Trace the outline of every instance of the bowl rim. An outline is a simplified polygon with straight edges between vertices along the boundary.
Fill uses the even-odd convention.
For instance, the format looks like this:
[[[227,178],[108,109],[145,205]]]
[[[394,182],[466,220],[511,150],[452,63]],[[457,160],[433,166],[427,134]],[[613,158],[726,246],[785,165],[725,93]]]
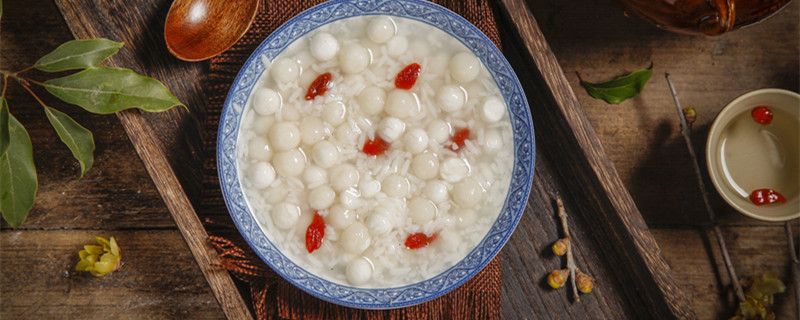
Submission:
[[[800,217],[800,208],[795,212],[791,214],[783,216],[767,216],[761,215],[740,205],[730,197],[731,195],[723,191],[725,188],[725,179],[717,174],[717,170],[711,169],[717,167],[714,163],[715,155],[716,151],[714,142],[729,121],[723,124],[722,119],[725,115],[735,112],[741,112],[741,110],[733,108],[744,100],[759,95],[772,94],[783,95],[800,100],[800,94],[789,90],[778,88],[763,88],[747,92],[740,95],[728,102],[716,116],[708,132],[705,151],[706,159],[706,168],[711,181],[718,193],[725,201],[730,206],[740,213],[752,218],[763,221],[776,222],[781,222],[795,219]]]
[[[522,217],[532,185],[535,162],[535,141],[531,111],[520,82],[507,60],[492,42],[475,26],[457,14],[439,5],[421,0],[333,0],[310,8],[287,21],[266,38],[249,57],[232,83],[221,113],[217,142],[217,169],[222,193],[227,209],[239,232],[257,255],[278,274],[293,285],[322,300],[349,307],[364,309],[391,309],[405,307],[433,300],[457,288],[481,271],[497,254],[510,237]],[[296,264],[287,257],[271,242],[247,205],[239,179],[236,144],[243,112],[252,90],[265,69],[264,59],[271,61],[297,39],[322,26],[342,19],[370,15],[386,15],[414,20],[438,28],[461,42],[480,59],[496,83],[506,103],[514,136],[514,161],[509,189],[501,211],[485,236],[464,258],[448,269],[431,278],[405,286],[385,288],[361,288],[340,284],[315,275]]]

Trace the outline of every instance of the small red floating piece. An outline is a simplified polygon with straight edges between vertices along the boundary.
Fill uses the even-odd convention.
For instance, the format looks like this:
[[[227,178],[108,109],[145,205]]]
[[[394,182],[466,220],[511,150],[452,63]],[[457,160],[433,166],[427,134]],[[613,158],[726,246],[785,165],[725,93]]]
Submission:
[[[383,154],[387,150],[390,148],[390,144],[379,137],[374,138],[376,139],[366,141],[363,147],[362,151],[366,154],[375,156]]]
[[[318,76],[310,85],[305,98],[307,100],[313,100],[315,97],[323,95],[328,90],[327,86],[330,81],[332,77],[331,73],[327,72]]]
[[[469,128],[464,128],[455,132],[455,134],[450,138],[451,144],[447,147],[452,151],[457,152],[465,145],[465,141],[469,138],[470,132]]]
[[[758,124],[766,125],[770,124],[773,119],[773,113],[768,107],[764,106],[759,106],[754,108],[751,112],[751,116]]]
[[[749,197],[752,202],[757,205],[761,205],[779,202],[782,203],[786,203],[786,198],[776,191],[772,189],[759,189],[752,192]]]
[[[325,232],[325,223],[322,217],[316,211],[314,217],[308,228],[306,234],[306,247],[309,253],[311,253],[317,249],[321,247],[323,239]]]
[[[409,235],[404,244],[407,248],[414,250],[415,249],[419,249],[427,246],[435,240],[439,236],[435,232],[433,235],[429,236],[423,233],[415,233],[410,235]]]
[[[402,89],[408,90],[413,87],[419,75],[421,70],[421,66],[417,63],[412,63],[399,72],[396,77],[395,84],[397,88]]]

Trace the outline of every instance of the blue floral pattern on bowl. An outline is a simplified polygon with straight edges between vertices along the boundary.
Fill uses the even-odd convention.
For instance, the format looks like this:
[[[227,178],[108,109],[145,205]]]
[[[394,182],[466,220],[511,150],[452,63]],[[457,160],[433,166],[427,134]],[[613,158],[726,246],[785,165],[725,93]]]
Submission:
[[[276,272],[295,286],[318,298],[344,306],[366,309],[389,309],[410,306],[437,298],[456,288],[474,276],[490,262],[510,237],[521,217],[529,195],[534,172],[535,144],[530,110],[522,88],[510,65],[490,40],[468,21],[441,6],[421,0],[334,0],[314,7],[294,17],[271,34],[251,55],[234,81],[222,111],[218,136],[217,156],[219,180],[227,207],[239,231],[254,251]],[[501,212],[487,234],[467,256],[452,267],[432,278],[410,285],[388,288],[357,288],[328,281],[307,271],[290,260],[269,240],[248,206],[239,181],[237,159],[237,140],[243,113],[247,100],[257,81],[266,69],[264,59],[271,61],[297,39],[322,26],[337,20],[364,15],[390,15],[419,21],[440,29],[459,40],[482,61],[495,81],[506,102],[514,135],[514,150],[515,156],[511,184]]]

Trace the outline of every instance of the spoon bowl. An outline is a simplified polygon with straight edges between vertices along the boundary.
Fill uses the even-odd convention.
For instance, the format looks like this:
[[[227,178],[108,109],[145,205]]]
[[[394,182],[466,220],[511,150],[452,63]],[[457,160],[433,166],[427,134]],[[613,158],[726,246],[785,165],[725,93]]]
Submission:
[[[165,24],[164,35],[167,47],[172,54],[181,60],[190,61],[202,61],[218,55],[228,49],[245,34],[255,17],[259,4],[259,0],[175,0],[169,10]]]

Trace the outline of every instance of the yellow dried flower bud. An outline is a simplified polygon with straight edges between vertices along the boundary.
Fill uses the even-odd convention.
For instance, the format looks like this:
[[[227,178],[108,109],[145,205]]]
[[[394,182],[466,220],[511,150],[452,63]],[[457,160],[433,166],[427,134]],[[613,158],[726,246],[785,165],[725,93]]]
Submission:
[[[562,256],[567,253],[569,245],[570,242],[568,238],[562,238],[555,242],[552,246],[552,250],[554,254],[558,256]]]
[[[593,287],[593,279],[579,270],[577,270],[576,279],[576,285],[579,291],[583,293],[589,293],[592,291]]]
[[[565,283],[569,275],[568,269],[564,269],[562,270],[556,270],[550,273],[547,278],[547,282],[552,288],[556,289],[562,287]]]
[[[690,126],[696,121],[697,117],[697,113],[695,109],[690,107],[688,107],[683,109],[684,118],[686,119],[688,125]]]
[[[96,237],[95,238],[99,245],[85,245],[83,249],[79,253],[80,260],[74,269],[81,271],[88,271],[97,276],[102,276],[118,269],[120,266],[121,257],[119,248],[113,236],[108,239]]]

